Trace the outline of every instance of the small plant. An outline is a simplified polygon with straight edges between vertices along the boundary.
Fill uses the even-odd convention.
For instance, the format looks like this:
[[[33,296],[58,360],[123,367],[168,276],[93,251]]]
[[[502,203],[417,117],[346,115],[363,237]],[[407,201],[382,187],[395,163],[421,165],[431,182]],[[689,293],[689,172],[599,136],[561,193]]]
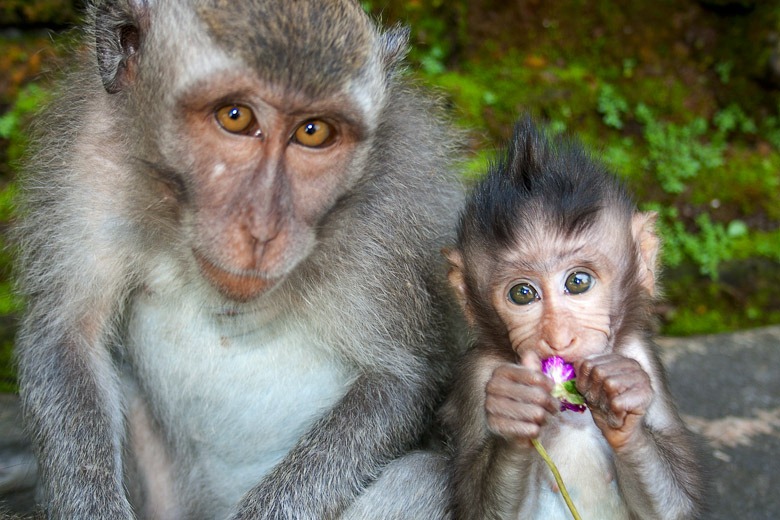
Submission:
[[[732,221],[728,226],[713,221],[707,213],[701,213],[694,218],[696,229],[690,232],[679,217],[678,211],[675,207],[665,208],[657,204],[648,204],[647,208],[659,213],[658,228],[664,245],[663,254],[664,264],[671,268],[680,265],[686,257],[694,262],[701,274],[708,277],[713,281],[719,281],[719,268],[722,263],[732,259],[736,248],[737,240],[747,235],[749,231],[745,223],[739,220]]]
[[[755,134],[758,130],[754,121],[749,117],[745,113],[737,104],[732,104],[720,111],[713,117],[713,122],[717,130],[716,137],[721,140],[725,140],[727,136],[730,132],[737,131],[746,134]]]
[[[715,72],[720,80],[724,85],[730,83],[731,75],[734,65],[735,64],[731,61],[718,62],[714,67]]]
[[[682,193],[686,187],[686,181],[694,178],[703,169],[720,167],[723,163],[724,144],[720,138],[707,143],[702,140],[708,129],[708,122],[702,118],[697,118],[688,124],[682,126],[658,121],[647,106],[640,103],[636,109],[636,117],[644,126],[644,136],[647,146],[647,156],[642,163],[647,170],[652,171],[665,192],[672,194]]]
[[[599,89],[597,101],[597,110],[602,116],[603,122],[608,126],[618,129],[623,128],[622,116],[629,111],[629,106],[627,101],[619,95],[614,87],[608,84],[603,84]]]
[[[26,140],[23,131],[24,122],[44,104],[48,98],[49,93],[36,84],[29,84],[21,90],[13,106],[4,114],[0,118],[0,138],[9,140],[8,157],[12,162],[19,159],[25,146]]]

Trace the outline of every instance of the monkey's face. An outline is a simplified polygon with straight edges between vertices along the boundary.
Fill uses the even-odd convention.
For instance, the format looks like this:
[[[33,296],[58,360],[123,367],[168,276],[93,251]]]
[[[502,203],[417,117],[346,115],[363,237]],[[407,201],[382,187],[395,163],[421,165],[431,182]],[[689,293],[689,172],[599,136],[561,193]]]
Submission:
[[[225,296],[236,301],[247,301],[270,290],[296,268],[316,246],[317,233],[340,197],[344,196],[362,175],[372,136],[383,104],[387,75],[378,36],[356,2],[304,2],[297,5],[258,0],[251,2],[215,2],[199,4],[186,39],[170,38],[170,28],[152,26],[140,45],[137,80],[144,82],[137,104],[150,119],[143,128],[152,128],[151,147],[176,193],[176,212],[194,263],[205,279]],[[150,20],[175,19],[173,13],[157,16],[152,12]],[[172,71],[170,77],[160,79],[160,70]],[[146,49],[165,50],[154,55]]]
[[[519,357],[531,350],[543,359],[554,355],[562,357],[569,362],[575,362],[593,354],[605,352],[610,346],[613,289],[617,270],[609,243],[615,239],[603,232],[589,233],[585,236],[564,238],[548,231],[529,235],[517,249],[504,256],[502,266],[492,284],[492,303],[507,328],[510,343]]]
[[[368,132],[359,113],[347,99],[297,100],[268,88],[262,82],[236,78],[206,85],[190,94],[182,116],[181,143],[185,143],[190,161],[185,183],[187,192],[186,215],[192,236],[192,253],[204,277],[224,295],[234,300],[248,300],[272,287],[287,275],[314,247],[318,225],[338,199],[356,181]]]

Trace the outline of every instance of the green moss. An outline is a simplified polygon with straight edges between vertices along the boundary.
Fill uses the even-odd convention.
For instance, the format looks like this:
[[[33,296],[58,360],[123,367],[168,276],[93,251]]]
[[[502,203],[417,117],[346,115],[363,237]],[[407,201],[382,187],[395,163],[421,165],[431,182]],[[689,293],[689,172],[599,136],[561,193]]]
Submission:
[[[751,259],[733,260],[721,265],[721,276],[717,283],[703,277],[687,264],[667,271],[664,275],[665,298],[668,308],[663,314],[663,333],[672,335],[707,334],[780,323],[780,295],[774,288],[780,284],[780,260]]]
[[[0,393],[17,392],[17,384],[14,361],[13,360],[13,340],[7,340],[0,343]]]
[[[7,25],[17,25],[26,23],[59,25],[72,23],[76,21],[78,13],[79,5],[83,3],[72,0],[4,0],[0,5],[0,24]]]
[[[763,258],[780,263],[780,229],[776,229],[771,231],[752,231],[741,234],[734,238],[733,247],[734,252],[733,257],[740,260],[747,260],[751,258]]]
[[[763,215],[763,219],[776,222],[780,219],[780,206],[777,194],[780,190],[780,153],[773,149],[759,154],[752,148],[740,143],[732,143],[725,157],[723,166],[706,171],[706,178],[691,187],[690,200],[692,204],[702,207],[708,207],[708,211],[721,216],[724,220],[737,216],[745,216],[753,218]]]
[[[664,333],[673,336],[680,336],[704,334],[713,334],[730,331],[739,326],[740,321],[735,319],[735,316],[731,313],[725,313],[717,309],[709,309],[704,305],[700,305],[693,309],[685,308],[681,308],[672,314],[670,323],[664,329]]]
[[[687,183],[697,176],[702,169],[714,169],[723,165],[723,144],[718,140],[708,143],[701,139],[708,131],[708,122],[702,118],[695,118],[690,123],[683,125],[662,122],[657,119],[647,105],[641,104],[636,107],[636,118],[644,125],[643,134],[646,145],[646,153],[640,164],[647,170],[651,171],[663,190],[670,194],[680,194],[686,189]]]
[[[629,105],[625,98],[618,94],[615,88],[611,85],[607,83],[603,83],[598,92],[597,105],[597,109],[606,125],[619,130],[623,128],[623,119],[629,110]]]

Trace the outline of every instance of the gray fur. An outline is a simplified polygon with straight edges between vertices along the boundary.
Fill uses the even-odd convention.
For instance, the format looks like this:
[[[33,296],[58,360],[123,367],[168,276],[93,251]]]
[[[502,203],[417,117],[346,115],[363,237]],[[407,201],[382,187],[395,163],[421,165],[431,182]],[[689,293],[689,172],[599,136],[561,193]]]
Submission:
[[[382,35],[352,1],[329,2],[327,10],[312,2],[256,1],[241,3],[249,13],[215,12],[215,2],[126,1],[100,2],[91,9],[94,20],[111,13],[110,28],[86,32],[87,49],[64,79],[57,100],[38,118],[35,147],[28,161],[16,237],[21,251],[18,264],[19,287],[29,302],[17,341],[20,384],[25,418],[40,464],[43,505],[49,518],[129,518],[171,514],[190,519],[224,517],[232,510],[233,518],[336,518],[378,478],[361,507],[384,501],[411,512],[419,510],[415,493],[402,486],[382,488],[382,467],[428,467],[410,487],[422,495],[442,493],[435,456],[403,458],[425,436],[459,342],[439,254],[440,247],[450,242],[461,194],[450,173],[457,137],[440,117],[438,107],[408,86],[395,70],[403,32]],[[308,255],[298,260],[280,286],[248,303],[230,302],[201,279],[190,251],[197,238],[188,218],[192,208],[186,146],[169,138],[177,122],[171,115],[186,100],[177,97],[197,80],[189,67],[198,60],[216,68],[223,58],[246,64],[248,74],[273,75],[297,59],[287,49],[283,64],[267,65],[245,60],[248,52],[269,38],[301,43],[286,25],[275,34],[259,15],[266,12],[295,21],[302,11],[311,15],[308,32],[340,30],[340,23],[351,24],[343,42],[306,59],[306,67],[288,69],[286,78],[268,77],[269,82],[301,87],[294,95],[329,94],[362,86],[379,104],[365,118],[366,133],[351,164],[356,174],[315,227],[317,237]],[[274,468],[247,489],[203,472],[202,450],[167,405],[180,389],[147,378],[158,362],[145,341],[155,333],[136,323],[151,304],[177,294],[197,321],[177,329],[209,332],[212,321],[228,321],[238,339],[261,333],[263,346],[276,334],[312,343],[312,355],[350,381],[334,405],[320,414]],[[136,402],[145,402],[150,434],[171,458],[177,480],[171,484],[179,503],[159,514],[148,507],[139,477],[125,425]],[[139,30],[138,48],[126,53],[117,26]],[[251,460],[262,447],[234,438],[235,450]],[[235,505],[215,490],[225,487],[247,494]],[[194,422],[220,410],[193,407],[186,412]],[[231,440],[234,431],[229,421],[215,438]],[[210,36],[222,46],[209,55],[208,44]],[[311,72],[326,58],[328,67],[321,75]],[[231,374],[213,373],[214,380],[230,380]],[[250,419],[267,428],[262,414]],[[205,379],[202,388],[218,384]],[[271,384],[269,392],[285,393]]]
[[[448,483],[446,479],[448,459],[442,454],[427,452],[415,452],[401,459],[398,459],[387,466],[380,477],[342,516],[342,520],[358,520],[375,519],[398,520],[451,518]],[[399,503],[394,497],[408,497]],[[420,487],[420,482],[430,483]]]

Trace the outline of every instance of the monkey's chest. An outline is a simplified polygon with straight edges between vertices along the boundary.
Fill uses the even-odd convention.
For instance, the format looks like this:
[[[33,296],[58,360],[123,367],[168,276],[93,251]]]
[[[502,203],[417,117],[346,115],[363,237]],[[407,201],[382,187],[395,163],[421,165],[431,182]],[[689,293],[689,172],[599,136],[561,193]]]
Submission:
[[[605,520],[629,519],[628,512],[619,490],[616,478],[612,451],[593,421],[588,411],[581,415],[568,412],[568,416],[559,415],[560,421],[553,435],[541,437],[541,441],[560,472],[564,483],[574,504],[583,519],[591,518]],[[518,518],[543,520],[570,519],[571,515],[563,497],[558,489],[551,471],[539,455],[537,463],[533,465],[531,492],[521,506]]]
[[[353,377],[348,369],[300,327],[270,311],[233,312],[205,311],[200,301],[190,301],[180,295],[142,295],[133,303],[126,345],[133,372],[166,437],[173,441],[173,464],[183,489],[195,489],[228,502],[235,502],[285,456],[299,438],[344,395]]]

